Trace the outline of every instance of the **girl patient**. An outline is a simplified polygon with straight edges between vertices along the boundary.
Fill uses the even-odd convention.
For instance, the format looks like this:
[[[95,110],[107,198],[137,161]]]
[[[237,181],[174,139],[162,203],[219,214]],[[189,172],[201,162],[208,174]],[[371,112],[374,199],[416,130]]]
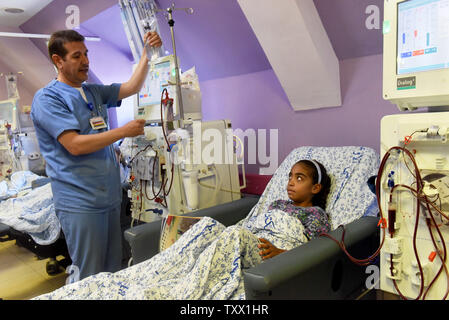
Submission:
[[[300,220],[303,225],[305,230],[304,235],[310,240],[318,236],[322,233],[326,233],[330,231],[329,217],[325,211],[327,197],[330,190],[330,179],[323,165],[315,160],[301,160],[294,164],[290,172],[287,187],[288,196],[290,200],[275,200],[269,207],[269,209],[279,209],[292,216],[296,216]],[[278,248],[264,238],[259,238],[260,244],[257,246],[261,249],[259,253],[262,259],[267,259],[286,251]]]

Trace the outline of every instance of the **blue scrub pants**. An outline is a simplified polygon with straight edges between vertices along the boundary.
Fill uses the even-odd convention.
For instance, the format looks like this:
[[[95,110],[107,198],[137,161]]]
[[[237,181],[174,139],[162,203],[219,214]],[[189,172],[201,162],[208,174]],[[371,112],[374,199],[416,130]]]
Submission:
[[[67,244],[69,253],[72,260],[72,266],[70,270],[74,272],[68,279],[67,283],[71,283],[97,273],[102,272],[115,272],[121,270],[122,251],[120,217],[121,207],[119,206],[113,209],[101,211],[93,214],[89,213],[76,213],[56,210],[56,214],[61,224]]]

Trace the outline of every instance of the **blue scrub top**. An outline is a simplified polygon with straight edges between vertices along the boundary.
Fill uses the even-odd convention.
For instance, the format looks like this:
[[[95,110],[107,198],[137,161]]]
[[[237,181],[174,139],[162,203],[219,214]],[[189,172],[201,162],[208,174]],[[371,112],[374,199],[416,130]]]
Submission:
[[[31,118],[34,123],[41,153],[46,161],[46,171],[52,182],[52,187],[55,209],[61,211],[94,213],[120,205],[122,197],[119,166],[112,146],[108,146],[98,151],[89,154],[77,156],[71,155],[57,139],[60,134],[67,130],[75,130],[80,134],[96,134],[109,129],[93,130],[89,120],[94,116],[102,116],[108,124],[107,108],[121,106],[121,101],[117,101],[121,83],[107,86],[90,84],[82,84],[86,97],[90,104],[86,103],[78,90],[62,82],[53,79],[47,86],[39,90],[35,95],[32,103]]]

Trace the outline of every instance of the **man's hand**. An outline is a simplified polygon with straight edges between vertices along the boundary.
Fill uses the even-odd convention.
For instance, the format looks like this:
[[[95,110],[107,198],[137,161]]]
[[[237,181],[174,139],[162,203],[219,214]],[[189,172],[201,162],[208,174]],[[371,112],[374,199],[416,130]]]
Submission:
[[[129,122],[123,126],[121,128],[123,132],[124,137],[133,137],[144,134],[144,130],[145,120],[143,119],[136,119],[138,120],[133,120]]]
[[[287,250],[280,249],[276,247],[267,240],[263,238],[259,238],[259,241],[262,242],[258,246],[261,250],[260,249],[259,253],[263,260],[271,258],[277,255],[286,251]]]
[[[121,100],[135,94],[139,92],[144,82],[147,75],[149,69],[148,62],[151,57],[147,57],[145,48],[144,49],[140,60],[137,66],[130,79],[126,82],[121,85],[118,97],[118,100]],[[162,40],[156,32],[147,32],[144,37],[144,43],[148,42],[149,46],[158,47],[162,46]]]
[[[162,46],[162,41],[159,35],[155,32],[147,32],[144,36],[144,42],[146,45],[147,41],[150,46],[158,48]]]
[[[77,156],[90,153],[95,152],[115,142],[116,141],[126,137],[133,137],[144,134],[144,130],[145,120],[141,119],[131,121],[119,128],[117,128],[103,132],[92,134],[87,134],[83,135],[74,130],[69,130],[65,131],[58,136],[58,140],[70,154]]]

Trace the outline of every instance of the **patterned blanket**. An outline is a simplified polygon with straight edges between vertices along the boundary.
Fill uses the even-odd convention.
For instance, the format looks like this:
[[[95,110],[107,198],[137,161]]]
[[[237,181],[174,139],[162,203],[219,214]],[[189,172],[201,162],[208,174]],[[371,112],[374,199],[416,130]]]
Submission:
[[[51,186],[49,183],[41,187],[31,190],[27,194],[5,200],[0,203],[0,222],[14,228],[15,230],[29,234],[35,242],[41,245],[48,245],[54,243],[59,237],[61,228],[60,223],[55,213]]]
[[[254,266],[262,262],[257,246],[259,242],[258,237],[265,238],[279,248],[289,250],[307,241],[303,233],[304,228],[298,219],[282,211],[276,209],[249,220],[244,219],[234,226],[226,227],[210,217],[204,217],[178,239],[172,246],[150,259],[116,273],[100,273],[68,285],[48,294],[40,296],[34,299],[151,299],[166,300],[187,299],[191,300],[206,299],[244,299],[243,270]]]
[[[379,158],[376,152],[370,148],[351,146],[353,147],[301,147],[292,151],[282,163],[267,186],[259,201],[252,209],[248,216],[237,224],[228,228],[208,216],[200,220],[171,247],[146,261],[113,274],[109,273],[100,273],[64,287],[35,299],[244,299],[243,270],[262,262],[257,249],[258,238],[265,238],[279,248],[288,250],[307,242],[303,226],[299,220],[278,209],[269,209],[270,204],[275,200],[288,200],[286,188],[291,167],[297,161],[303,159],[316,159],[325,166],[331,178],[332,184],[326,210],[330,215],[332,230],[343,224],[347,224],[363,216],[376,198],[367,185],[368,178],[377,174]]]

